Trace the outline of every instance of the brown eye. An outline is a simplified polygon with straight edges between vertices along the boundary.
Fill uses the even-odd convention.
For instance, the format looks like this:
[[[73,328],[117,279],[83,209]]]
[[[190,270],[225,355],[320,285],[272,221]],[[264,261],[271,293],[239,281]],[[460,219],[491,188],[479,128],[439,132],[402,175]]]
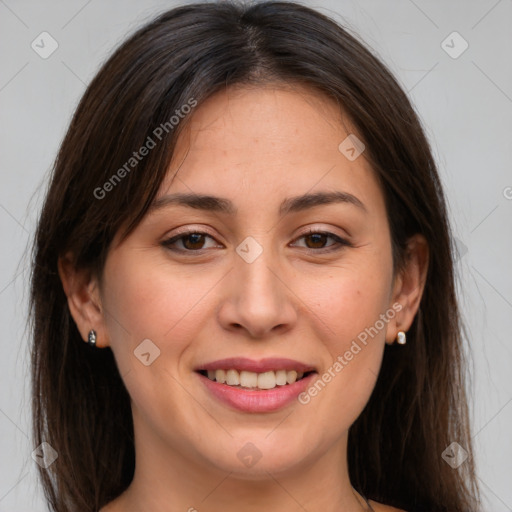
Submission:
[[[202,249],[205,242],[205,235],[200,233],[192,233],[182,237],[184,247],[193,250]]]
[[[319,249],[324,248],[324,246],[327,240],[328,237],[329,236],[323,233],[312,233],[314,234],[306,235],[304,238],[311,241],[311,246],[307,244],[308,248]]]
[[[162,242],[163,246],[171,250],[179,252],[198,252],[206,249],[205,245],[208,239],[215,240],[207,233],[192,231],[180,234]],[[181,247],[178,245],[181,244]]]
[[[327,252],[333,250],[339,249],[344,246],[351,246],[351,244],[346,240],[330,232],[316,231],[312,230],[298,238],[298,240],[305,239],[305,248],[315,252]],[[331,243],[330,245],[326,245],[328,239],[332,239],[336,243]]]

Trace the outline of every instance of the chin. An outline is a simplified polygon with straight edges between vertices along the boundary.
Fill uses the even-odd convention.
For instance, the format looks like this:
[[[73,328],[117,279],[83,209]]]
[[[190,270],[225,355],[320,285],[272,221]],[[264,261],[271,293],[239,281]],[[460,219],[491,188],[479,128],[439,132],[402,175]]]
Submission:
[[[302,442],[298,445],[292,446],[286,443],[286,439],[280,439],[273,434],[269,436],[267,431],[258,435],[253,436],[250,442],[245,435],[243,441],[234,439],[219,453],[208,453],[208,467],[215,466],[221,471],[231,473],[234,478],[251,481],[268,480],[270,474],[274,475],[290,473],[300,470],[314,455],[309,449],[305,451],[306,443]],[[220,447],[218,441],[216,446]]]

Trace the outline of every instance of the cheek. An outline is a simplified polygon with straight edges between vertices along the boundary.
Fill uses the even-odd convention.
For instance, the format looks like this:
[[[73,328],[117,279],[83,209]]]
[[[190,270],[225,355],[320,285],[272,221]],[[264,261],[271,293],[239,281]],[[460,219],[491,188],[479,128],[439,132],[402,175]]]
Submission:
[[[387,322],[393,317],[387,314],[392,272],[391,259],[371,257],[366,258],[358,257],[339,268],[323,281],[313,300],[316,314],[328,328],[324,330],[324,343],[329,355],[316,383],[307,390],[302,402],[310,401],[318,414],[343,423],[343,429],[347,429],[360,414],[367,402],[374,388],[382,359]]]
[[[136,257],[137,251],[112,260],[106,269],[105,275],[108,275],[107,290],[105,303],[107,312],[112,311],[112,318],[108,326],[118,333],[120,323],[125,333],[129,332],[132,339],[153,338],[157,340],[173,337],[172,333],[191,323],[190,319],[201,307],[201,298],[208,283],[203,283],[200,287],[191,284],[196,278],[193,274],[167,267],[161,261],[149,256]]]
[[[212,288],[219,279],[205,276],[205,280],[196,275],[194,282],[192,272],[179,272],[152,258],[134,257],[130,254],[123,254],[122,257],[112,258],[105,268],[105,307],[107,327],[112,349],[121,375],[134,405],[147,417],[153,417],[163,425],[169,422],[169,411],[186,411],[189,396],[178,382],[182,380],[183,370],[180,365],[185,365],[189,359],[182,357],[193,345],[192,340],[197,339],[205,320],[212,315],[205,297],[205,290]]]
[[[189,341],[201,327],[201,320],[206,314],[207,301],[204,300],[205,291],[213,287],[216,281],[211,275],[200,279],[191,272],[179,272],[154,258],[141,256],[137,257],[137,251],[133,251],[134,256],[130,255],[113,258],[105,267],[105,295],[104,302],[107,326],[112,348],[119,363],[131,368],[137,368],[139,362],[133,356],[133,351],[147,338],[161,351],[159,356],[170,368],[177,363],[177,354],[186,349]]]
[[[389,296],[391,288],[391,279],[392,273],[391,264],[378,259],[354,258],[354,261],[346,262],[342,268],[337,268],[326,278],[322,279],[321,286],[316,282],[314,294],[309,293],[315,313],[323,322],[326,327],[325,333],[329,342],[329,351],[332,356],[338,355],[346,350],[346,346],[353,339],[376,323],[389,305]],[[384,331],[380,322],[378,326],[384,336]]]

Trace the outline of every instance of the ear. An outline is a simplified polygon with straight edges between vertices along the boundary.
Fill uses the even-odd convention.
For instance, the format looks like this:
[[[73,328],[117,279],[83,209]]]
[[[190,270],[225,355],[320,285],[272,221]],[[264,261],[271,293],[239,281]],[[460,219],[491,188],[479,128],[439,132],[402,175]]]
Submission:
[[[63,288],[68,300],[68,306],[71,314],[84,341],[88,341],[89,330],[94,329],[97,334],[96,347],[104,347],[109,345],[107,332],[100,298],[98,282],[90,270],[77,270],[74,265],[74,257],[69,253],[59,258],[58,263],[58,269]]]
[[[407,332],[412,324],[415,316],[418,310],[423,293],[426,280],[429,260],[429,249],[428,244],[424,236],[420,234],[416,234],[408,240],[405,258],[404,268],[396,275],[393,287],[391,304],[399,303],[402,307],[393,319],[388,322],[386,333],[386,343],[393,344],[397,336],[398,331],[402,331]]]

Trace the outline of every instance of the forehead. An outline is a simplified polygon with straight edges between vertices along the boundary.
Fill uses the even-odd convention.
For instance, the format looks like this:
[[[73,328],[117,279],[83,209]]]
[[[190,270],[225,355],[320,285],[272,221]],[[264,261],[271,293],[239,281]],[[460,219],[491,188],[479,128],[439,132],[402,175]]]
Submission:
[[[302,86],[267,85],[265,86],[232,86],[213,95],[196,109],[187,126],[187,137],[181,137],[180,141],[184,146],[188,142],[190,154],[206,150],[226,160],[237,162],[246,157],[259,156],[259,160],[263,158],[276,158],[276,164],[287,162],[298,162],[304,158],[327,158],[338,151],[339,139],[346,134],[343,127],[348,121],[342,117],[340,108],[335,101]]]
[[[268,85],[230,87],[213,95],[197,107],[179,138],[168,174],[156,199],[173,192],[212,194],[230,198],[233,203],[243,202],[252,196],[261,208],[285,197],[321,191],[341,191],[355,196],[365,203],[384,208],[384,202],[377,180],[363,153],[355,159],[350,159],[342,150],[354,133],[348,120],[334,100],[302,86],[281,86]]]

